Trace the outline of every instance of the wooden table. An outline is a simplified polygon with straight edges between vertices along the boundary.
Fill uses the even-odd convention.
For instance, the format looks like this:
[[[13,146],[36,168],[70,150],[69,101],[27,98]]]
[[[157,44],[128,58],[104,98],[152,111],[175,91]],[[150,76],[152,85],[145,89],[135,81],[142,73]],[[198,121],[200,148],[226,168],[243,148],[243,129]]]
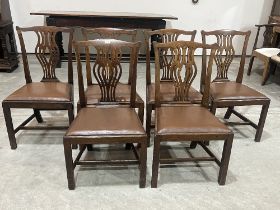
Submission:
[[[105,12],[67,11],[40,11],[38,12],[31,12],[30,15],[41,15],[46,16],[46,24],[49,26],[72,27],[78,26],[85,27],[113,27],[117,28],[140,29],[149,29],[153,30],[162,29],[166,27],[166,20],[177,20],[178,18],[170,15],[166,15],[145,13],[136,13],[114,12]],[[58,34],[57,39],[57,43],[60,50],[61,55],[64,55],[64,52],[62,44],[62,34]]]

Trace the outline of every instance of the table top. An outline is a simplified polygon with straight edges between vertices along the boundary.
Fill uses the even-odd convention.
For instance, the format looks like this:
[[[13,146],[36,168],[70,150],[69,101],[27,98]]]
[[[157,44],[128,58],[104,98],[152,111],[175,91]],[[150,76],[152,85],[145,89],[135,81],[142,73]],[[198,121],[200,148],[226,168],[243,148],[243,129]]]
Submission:
[[[159,14],[147,13],[139,13],[119,12],[103,12],[85,11],[40,11],[36,12],[31,12],[30,15],[35,15],[54,16],[73,17],[98,17],[119,18],[136,19],[134,18],[141,19],[165,19],[178,20],[178,18],[174,16],[168,15]]]

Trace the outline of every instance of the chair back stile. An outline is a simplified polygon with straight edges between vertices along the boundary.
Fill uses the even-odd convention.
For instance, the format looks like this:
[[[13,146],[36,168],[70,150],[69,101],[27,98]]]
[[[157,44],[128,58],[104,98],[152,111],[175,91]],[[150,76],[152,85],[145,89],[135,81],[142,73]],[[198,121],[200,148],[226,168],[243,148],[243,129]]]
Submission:
[[[172,103],[177,104],[182,104],[189,103],[189,91],[192,84],[197,74],[197,68],[195,63],[194,56],[195,50],[199,48],[212,50],[209,57],[208,63],[204,69],[205,73],[204,81],[205,87],[203,93],[203,97],[201,103],[201,105],[208,108],[209,104],[209,95],[210,83],[211,79],[212,67],[214,60],[215,55],[218,48],[217,44],[209,45],[194,42],[182,41],[174,41],[176,42],[162,43],[158,43],[154,42],[155,56],[155,93],[155,101],[156,107],[160,107],[160,105],[167,102],[161,101],[160,81],[161,83],[160,72],[160,56],[162,56],[161,51],[169,51],[170,55],[164,55],[171,57],[170,69],[173,83],[175,88],[175,93],[174,102],[168,102],[168,104]]]
[[[81,49],[88,49],[86,52],[86,66],[87,72],[93,73],[93,75],[99,86],[101,94],[100,99],[101,105],[108,104],[118,104],[116,98],[116,89],[120,79],[122,75],[122,64],[121,66],[122,51],[125,49],[129,49],[130,53],[130,58],[129,71],[131,72],[130,99],[130,107],[135,108],[136,94],[136,86],[137,64],[138,54],[140,46],[140,42],[136,42],[134,43],[111,39],[101,39],[99,40],[94,40],[74,42],[76,57],[78,65],[77,67],[78,71],[79,91],[81,107],[85,107],[87,103],[85,93],[83,79],[82,67],[81,58]],[[97,53],[95,61],[91,65],[90,55],[89,57],[90,48],[95,49]]]
[[[25,44],[23,36],[23,32],[34,32],[37,37],[37,41],[35,49],[35,55],[39,62],[41,66],[43,71],[43,75],[42,82],[57,82],[59,81],[56,75],[55,70],[60,58],[59,49],[56,43],[56,37],[58,33],[66,33],[69,35],[68,46],[68,83],[73,85],[73,76],[72,53],[72,48],[73,34],[74,30],[69,28],[61,27],[54,27],[38,26],[23,28],[17,26],[16,28],[19,38],[22,54],[26,83],[31,83],[32,81],[27,55]]]
[[[147,85],[151,84],[151,76],[150,55],[150,45],[152,41],[152,37],[155,37],[158,42],[165,43],[169,42],[178,41],[181,36],[186,36],[190,37],[188,41],[194,41],[196,33],[196,30],[191,31],[187,31],[176,29],[161,29],[159,30],[149,31],[145,31],[144,34],[145,41],[146,57],[146,83]],[[160,60],[163,73],[162,76],[162,80],[170,81],[170,73],[168,70],[168,63],[164,63],[164,61]],[[162,52],[165,53],[167,52]]]
[[[204,31],[201,32],[203,44],[207,44],[207,37],[213,36],[216,38],[219,48],[216,53],[215,58],[215,63],[217,67],[217,74],[213,81],[228,81],[228,71],[231,64],[233,60],[236,55],[236,50],[233,42],[236,37],[242,37],[244,41],[243,42],[240,63],[236,79],[236,83],[242,83],[245,63],[246,59],[246,54],[249,38],[252,31],[241,32],[243,31],[227,30],[217,30],[213,31],[208,32]],[[203,49],[203,55],[202,68],[205,68],[206,63],[205,59],[207,55],[206,49]],[[204,75],[203,76],[204,71],[202,71],[201,77],[203,81]]]

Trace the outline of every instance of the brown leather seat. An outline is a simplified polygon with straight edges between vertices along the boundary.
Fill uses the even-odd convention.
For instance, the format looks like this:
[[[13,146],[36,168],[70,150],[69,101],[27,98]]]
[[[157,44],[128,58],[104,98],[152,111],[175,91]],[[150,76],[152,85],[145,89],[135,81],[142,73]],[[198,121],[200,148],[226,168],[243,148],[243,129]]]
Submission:
[[[171,102],[174,101],[175,88],[173,82],[161,82],[160,87],[162,93],[161,96],[161,101]],[[200,92],[191,87],[189,93],[189,99],[190,103],[200,103],[202,99],[202,96]],[[154,104],[155,102],[155,84],[153,83],[149,85],[148,86],[148,95],[147,97],[148,101],[146,101],[150,104]]]
[[[92,85],[88,86],[85,92],[86,98],[87,96],[87,104],[90,105],[100,103],[101,93],[99,85],[95,84],[97,85]],[[119,102],[129,103],[130,101],[130,89],[131,89],[130,85],[121,83],[118,83],[117,87],[116,88],[116,101]],[[143,101],[139,95],[137,93],[136,95],[136,103],[143,102]]]
[[[95,108],[89,107],[91,108],[85,108],[81,109],[72,123],[66,135],[67,136],[95,136],[102,135],[100,136],[121,135],[146,135],[145,131],[139,119],[137,114],[133,108],[119,108],[115,107],[111,108]]]
[[[26,101],[33,101],[33,102],[37,100],[40,101],[52,101],[63,102],[70,101],[71,99],[72,85],[71,85],[67,83],[57,82],[32,82],[34,83],[29,83],[23,86],[14,92],[5,99],[7,101],[14,101],[12,100],[21,101],[19,100]]]
[[[211,97],[215,99],[216,101],[221,100],[243,100],[262,99],[267,99],[267,97],[261,93],[247,86],[240,83],[232,82],[212,82],[210,86],[210,91]]]
[[[165,135],[193,133],[198,133],[202,135],[203,133],[207,134],[211,133],[224,134],[231,133],[230,129],[217,119],[210,111],[203,107],[197,106],[165,106],[156,109],[156,130],[155,128],[156,135]]]

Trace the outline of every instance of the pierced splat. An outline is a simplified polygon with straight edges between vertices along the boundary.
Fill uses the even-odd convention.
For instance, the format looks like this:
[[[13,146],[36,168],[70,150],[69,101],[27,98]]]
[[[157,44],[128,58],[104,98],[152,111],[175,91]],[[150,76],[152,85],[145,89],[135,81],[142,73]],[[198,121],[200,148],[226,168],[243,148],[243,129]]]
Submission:
[[[101,97],[100,101],[103,102],[115,102],[116,100],[116,88],[122,74],[122,68],[120,63],[122,56],[122,54],[120,48],[106,47],[108,48],[96,48],[97,52],[97,55],[96,60],[93,67],[93,72],[94,76],[98,83],[101,91]]]
[[[217,66],[217,75],[215,79],[216,80],[228,80],[228,70],[232,62],[235,55],[235,51],[233,45],[233,41],[234,35],[230,34],[216,34],[217,42],[218,46],[219,44],[219,48],[216,52],[215,58],[215,62]]]
[[[173,56],[169,56],[170,51],[168,50],[164,50],[164,48],[161,52],[160,62],[162,70],[162,74],[161,79],[163,81],[172,81],[171,65],[172,65],[173,60]]]
[[[164,52],[169,51],[171,55],[165,54],[163,56],[163,61],[168,59],[165,57],[171,57],[168,64],[170,67],[169,66],[170,77],[174,84],[175,90],[175,94],[174,101],[189,101],[189,90],[193,81],[197,74],[197,67],[194,60],[194,53],[195,49],[194,48],[180,47],[174,47],[172,48],[167,49],[169,50],[164,49]]]
[[[55,69],[59,60],[59,49],[56,43],[55,39],[57,32],[55,31],[40,30],[36,31],[35,32],[37,36],[37,44],[35,48],[35,54],[38,60],[42,67],[44,75],[42,81],[58,81],[58,80],[55,73]]]
[[[187,40],[194,41],[196,33],[196,30],[192,31],[187,31],[176,29],[159,29],[161,30],[150,31],[146,31],[144,32],[145,36],[146,56],[146,81],[147,85],[152,83],[151,82],[151,78],[150,61],[150,53],[153,52],[153,47],[150,48],[151,41],[155,40],[159,43],[166,43],[176,41],[178,41],[181,36],[185,36],[184,37],[183,39]],[[172,79],[170,71],[170,63],[172,62],[171,58],[166,57],[164,58],[165,60],[162,59],[163,55],[168,53],[168,51],[164,52],[163,48],[160,57],[161,79],[163,81],[172,81]]]
[[[160,63],[161,61],[162,75],[161,80],[166,81],[172,81],[172,75],[170,70],[171,64],[173,60],[173,58],[172,56],[170,57],[167,56],[169,52],[169,50],[162,50],[161,53],[161,58]],[[159,35],[158,39],[160,43],[161,42],[164,43],[176,41],[178,40],[178,37],[182,34],[176,33],[165,33],[167,34],[163,34]]]

